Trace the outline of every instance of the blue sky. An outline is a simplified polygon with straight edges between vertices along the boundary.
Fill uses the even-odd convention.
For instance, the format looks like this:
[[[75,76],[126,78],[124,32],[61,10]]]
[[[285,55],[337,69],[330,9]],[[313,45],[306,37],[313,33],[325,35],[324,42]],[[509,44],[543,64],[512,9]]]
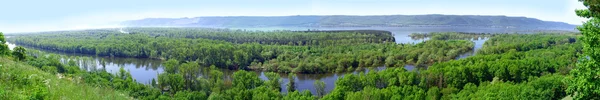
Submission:
[[[575,16],[574,10],[583,7],[577,0],[209,0],[98,0],[4,0],[0,6],[0,31],[5,32],[22,32],[80,29],[120,27],[116,24],[121,21],[148,18],[173,18],[207,16],[276,16],[299,15],[399,15],[441,14],[464,15],[498,15],[530,17],[548,21],[560,21],[579,25],[584,19]]]

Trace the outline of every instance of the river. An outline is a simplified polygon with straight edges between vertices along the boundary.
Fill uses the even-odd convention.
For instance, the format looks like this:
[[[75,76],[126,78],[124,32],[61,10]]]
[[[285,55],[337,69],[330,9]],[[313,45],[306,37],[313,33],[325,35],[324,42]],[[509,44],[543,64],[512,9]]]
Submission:
[[[87,55],[63,53],[59,52],[53,52],[61,55],[65,57],[62,61],[66,63],[67,59],[75,59],[83,69],[89,70],[104,69],[112,73],[116,73],[121,67],[129,71],[134,79],[138,82],[148,84],[152,79],[156,78],[158,74],[163,72],[162,61],[153,59],[131,58],[120,58],[100,57]],[[383,30],[391,31],[397,43],[419,43],[427,40],[428,39],[412,39],[409,35],[413,33],[444,32],[466,32],[489,33],[506,33],[524,31],[517,29],[493,28],[454,27],[408,27],[370,27],[348,28],[289,28],[283,27],[279,28],[242,28],[246,30],[305,30],[309,29],[328,30],[356,30],[360,29]],[[315,94],[316,94],[316,90],[313,85],[314,81],[319,80],[323,81],[327,84],[325,90],[328,94],[334,87],[334,83],[338,78],[350,73],[354,74],[376,70],[377,71],[385,69],[387,67],[376,67],[372,68],[365,68],[363,70],[345,73],[310,74],[297,74],[296,83],[297,81],[297,90],[303,91],[308,90]],[[477,39],[471,39],[475,44],[473,51],[462,54],[455,59],[465,58],[474,55],[477,50],[481,48],[483,44],[489,38],[479,38]],[[288,91],[285,88],[288,81],[287,75],[281,73],[281,82],[282,92]],[[222,70],[226,77],[231,77],[234,71],[222,69]],[[255,71],[263,80],[268,80],[262,71]],[[414,70],[416,66],[406,65],[405,68],[410,71]],[[18,45],[8,43],[8,44],[11,49]],[[234,29],[241,29],[239,28],[231,28]],[[51,52],[50,50],[45,52]]]

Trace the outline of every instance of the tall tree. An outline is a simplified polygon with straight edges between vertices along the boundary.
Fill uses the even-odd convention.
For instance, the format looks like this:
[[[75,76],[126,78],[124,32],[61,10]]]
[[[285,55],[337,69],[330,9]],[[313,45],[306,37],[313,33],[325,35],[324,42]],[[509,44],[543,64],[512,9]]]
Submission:
[[[3,33],[1,31],[0,33],[0,42],[1,44],[5,44],[6,42],[6,40]]]
[[[590,19],[582,25],[577,28],[581,33],[583,35],[580,40],[582,41],[584,49],[584,54],[577,65],[575,69],[571,70],[571,79],[568,80],[570,84],[567,91],[574,99],[583,99],[587,100],[594,99],[600,99],[600,67],[598,61],[600,58],[600,44],[598,44],[600,41],[600,27],[598,26],[600,23],[600,0],[578,0],[581,2],[588,8],[585,9],[576,10],[577,15],[582,17]]]
[[[167,61],[163,64],[165,66],[164,69],[166,73],[175,73],[177,72],[177,68],[179,65],[179,61],[178,61],[174,59],[171,59]]]
[[[5,44],[6,42],[5,38],[2,32],[0,32],[0,56],[5,55],[9,55],[10,50],[7,44]]]
[[[222,90],[224,82],[223,77],[223,72],[219,71],[216,67],[217,66],[212,65],[211,67],[210,65],[209,76],[210,74],[209,83],[210,81],[209,85],[210,84],[209,86],[211,86],[211,90],[214,92],[220,92]]]
[[[20,60],[25,60],[26,58],[26,49],[20,46],[16,47],[15,47],[13,52],[12,53],[12,54],[16,59],[22,61]]]
[[[242,70],[234,72],[233,77],[233,86],[240,89],[253,89],[262,85],[263,83],[258,77],[255,73]]]
[[[200,65],[199,67],[198,63],[192,62],[189,62],[181,64],[179,70],[179,74],[182,74],[184,76],[185,80],[185,85],[187,89],[191,89],[193,87],[192,84],[193,84],[195,80],[198,76],[197,76],[200,70]]]
[[[296,85],[295,81],[296,75],[294,73],[290,73],[288,76],[288,79],[289,81],[287,85],[287,89],[288,93],[295,91],[296,91]]]
[[[265,74],[268,79],[269,79],[266,83],[267,86],[272,89],[279,91],[281,91],[281,86],[280,84],[281,82],[279,74],[272,72],[269,72],[265,73]]]
[[[183,88],[185,84],[183,75],[179,74],[163,73],[158,76],[158,78],[159,88],[164,91],[166,91],[165,90],[170,92],[173,94],[177,92],[178,91],[183,90]]]
[[[315,88],[317,93],[317,96],[321,97],[325,95],[325,82],[318,80],[317,79],[314,83]]]

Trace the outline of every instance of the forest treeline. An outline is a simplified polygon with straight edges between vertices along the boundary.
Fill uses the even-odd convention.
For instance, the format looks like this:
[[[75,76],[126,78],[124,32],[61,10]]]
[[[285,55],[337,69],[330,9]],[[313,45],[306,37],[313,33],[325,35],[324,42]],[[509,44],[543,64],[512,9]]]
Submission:
[[[172,59],[180,61],[195,62],[205,66],[215,65],[220,68],[262,70],[285,73],[318,73],[351,71],[360,67],[372,67],[383,66],[394,67],[409,64],[419,66],[427,66],[436,62],[450,60],[463,53],[472,50],[474,44],[467,40],[456,39],[451,36],[461,35],[470,36],[475,34],[441,33],[435,36],[448,38],[433,39],[419,44],[395,44],[390,32],[384,31],[361,30],[351,31],[274,31],[270,32],[216,29],[188,28],[128,28],[129,33],[122,33],[116,30],[97,30],[52,32],[22,35],[14,36],[8,40],[16,44],[49,50],[72,53],[79,53],[103,56]]]
[[[248,99],[265,100],[263,99],[306,100],[321,99],[328,100],[351,99],[349,100],[392,99],[476,99],[562,99],[568,96],[566,90],[570,84],[564,81],[573,78],[567,76],[576,63],[579,56],[582,52],[582,44],[577,41],[578,35],[572,34],[499,34],[491,36],[477,55],[461,59],[434,63],[425,70],[409,71],[402,68],[390,68],[380,71],[371,71],[367,73],[348,74],[336,81],[334,89],[328,95],[318,91],[315,95],[308,91],[299,92],[294,89],[296,83],[292,80],[288,81],[286,87],[278,85],[282,82],[278,73],[266,73],[268,80],[261,80],[256,73],[242,70],[235,72],[231,79],[225,79],[222,72],[218,70],[216,65],[210,66],[205,66],[197,61],[186,61],[174,59],[170,59],[163,64],[165,72],[160,74],[149,86],[136,82],[126,70],[122,69],[114,74],[101,70],[87,71],[79,70],[75,61],[70,61],[63,63],[55,56],[32,56],[22,61],[51,73],[61,73],[71,77],[79,77],[83,83],[99,87],[113,88],[126,93],[132,97],[140,99],[166,99],[217,100]],[[409,46],[420,47],[426,47],[431,46],[444,47],[443,43],[462,42],[471,42],[456,40],[438,40],[433,38],[425,42]],[[211,74],[198,75],[196,71],[206,71]],[[323,85],[315,85],[316,90],[323,90]],[[282,93],[282,88],[287,88],[288,93]],[[294,74],[288,76],[293,80]],[[208,67],[208,70],[197,70]],[[314,84],[323,84],[318,81]]]

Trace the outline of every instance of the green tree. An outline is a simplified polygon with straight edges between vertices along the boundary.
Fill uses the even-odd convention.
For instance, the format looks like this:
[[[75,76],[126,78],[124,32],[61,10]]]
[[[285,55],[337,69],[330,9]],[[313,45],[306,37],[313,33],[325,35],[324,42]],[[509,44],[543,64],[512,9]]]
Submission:
[[[288,92],[286,96],[283,97],[283,100],[314,100],[317,98],[315,97],[312,95],[311,95],[310,91],[298,92],[299,91],[295,91],[291,92]]]
[[[6,43],[5,37],[4,36],[2,32],[0,32],[0,56],[5,55],[9,55],[10,50],[7,44]]]
[[[240,89],[253,89],[257,87],[262,85],[263,84],[261,80],[259,78],[255,73],[242,70],[234,72],[233,79],[233,86]]]
[[[184,79],[183,75],[179,74],[178,74],[163,73],[158,76],[159,88],[162,90],[167,90],[171,92],[171,93],[175,93],[180,90],[183,90],[184,84]]]
[[[179,74],[182,74],[184,76],[185,80],[185,85],[187,89],[190,89],[194,87],[192,86],[195,81],[195,79],[199,76],[197,76],[200,71],[200,67],[197,63],[193,62],[189,62],[181,64],[179,70]]]
[[[10,50],[7,44],[0,44],[0,56],[9,55],[10,55]]]
[[[583,36],[579,39],[582,41],[584,49],[584,54],[577,65],[577,67],[570,71],[572,79],[568,79],[570,84],[567,91],[574,99],[583,99],[587,100],[594,99],[600,99],[600,72],[600,63],[597,61],[600,60],[600,27],[597,25],[600,24],[600,0],[578,0],[584,3],[582,4],[588,8],[585,9],[576,10],[577,15],[586,18],[590,18],[582,26],[576,27],[580,31]]]
[[[178,61],[174,59],[171,59],[167,61],[163,64],[165,67],[164,69],[166,73],[175,73],[177,72],[177,68],[179,65],[179,61]]]
[[[209,97],[205,94],[207,93],[195,91],[180,91],[178,92],[174,95],[174,99],[177,100],[205,100]]]
[[[281,91],[281,86],[280,84],[281,82],[279,74],[272,72],[268,72],[264,74],[266,75],[266,76],[269,80],[265,83],[268,87],[277,91]]]
[[[15,47],[12,53],[12,54],[16,59],[22,61],[20,60],[25,60],[26,58],[26,49],[20,46],[16,47]]]
[[[4,35],[1,31],[0,33],[0,42],[1,44],[5,44],[6,42],[6,40]]]
[[[295,91],[296,91],[296,85],[295,81],[296,75],[294,73],[290,73],[288,76],[288,79],[289,81],[287,85],[287,89],[288,93]]]
[[[210,77],[209,81],[210,81],[209,83],[211,87],[212,92],[220,92],[222,90],[224,82],[223,79],[223,72],[219,71],[213,64],[211,67],[210,65]]]
[[[316,90],[317,94],[317,96],[321,97],[325,95],[325,82],[318,80],[317,79],[314,83],[314,86]]]
[[[436,87],[431,87],[433,88],[429,88],[429,90],[427,92],[427,98],[425,99],[430,100],[440,100],[441,98],[440,94],[441,95],[440,89]]]

